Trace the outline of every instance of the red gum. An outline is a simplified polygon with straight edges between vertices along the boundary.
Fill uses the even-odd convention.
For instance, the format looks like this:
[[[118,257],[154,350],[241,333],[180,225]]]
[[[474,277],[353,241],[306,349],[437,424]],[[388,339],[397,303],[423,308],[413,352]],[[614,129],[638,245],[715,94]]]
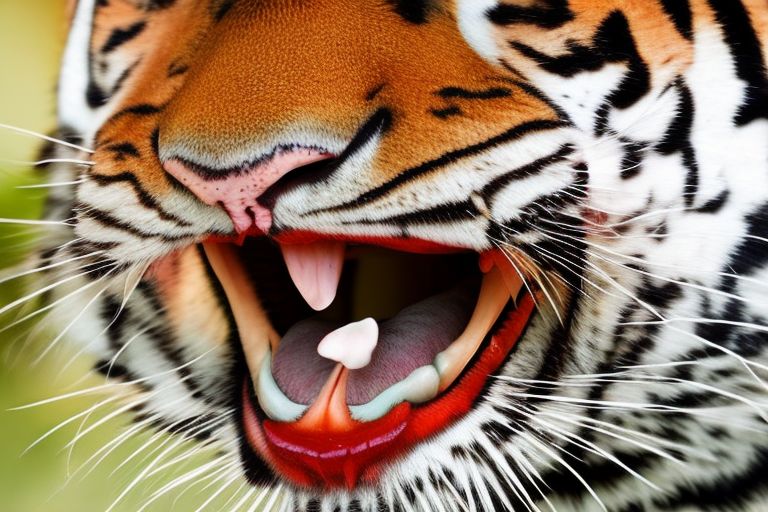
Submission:
[[[297,428],[300,422],[285,423],[265,420],[261,426],[245,392],[244,420],[248,439],[252,447],[283,476],[301,486],[331,488],[345,487],[350,489],[360,484],[374,484],[385,464],[406,453],[410,448],[436,434],[469,413],[491,374],[500,368],[510,351],[521,336],[533,312],[534,300],[526,295],[515,310],[510,313],[487,347],[477,356],[477,360],[446,392],[425,405],[414,407],[407,403],[400,404],[381,419],[371,422],[356,422],[346,431],[331,432],[323,428],[315,429]],[[389,435],[393,437],[380,444],[349,455],[351,449]],[[331,452],[344,449],[348,453],[343,456],[320,458],[317,454]]]
[[[331,240],[346,243],[371,245],[410,253],[425,254],[450,254],[469,250],[461,248],[437,243],[430,241],[414,238],[365,237],[320,235],[312,232],[296,231],[291,231],[275,235],[273,239],[281,244],[307,244],[322,241],[327,241]],[[247,237],[264,237],[262,231],[252,230],[238,235],[214,235],[207,238],[205,243],[231,243],[237,245],[242,245]]]

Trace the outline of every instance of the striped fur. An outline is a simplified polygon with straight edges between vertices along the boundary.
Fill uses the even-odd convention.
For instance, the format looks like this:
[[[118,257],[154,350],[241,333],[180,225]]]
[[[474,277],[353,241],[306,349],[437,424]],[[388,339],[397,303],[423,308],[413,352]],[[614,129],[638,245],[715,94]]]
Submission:
[[[290,1],[79,1],[75,11],[60,84],[60,132],[95,150],[91,169],[52,166],[53,181],[83,180],[50,195],[48,219],[75,219],[75,229],[60,228],[41,252],[44,263],[82,258],[48,271],[46,280],[64,280],[85,264],[88,275],[53,289],[54,313],[70,335],[98,356],[100,370],[141,387],[146,396],[140,418],[227,449],[230,461],[239,460],[236,366],[241,364],[229,312],[196,244],[207,236],[232,234],[230,218],[218,207],[203,204],[164,174],[159,160],[180,156],[216,173],[235,167],[283,142],[336,148],[368,120],[376,121],[334,174],[279,195],[273,208],[275,235],[295,230],[342,236],[413,238],[476,250],[513,247],[531,259],[571,300],[563,312],[544,302],[522,341],[468,416],[387,468],[379,487],[329,493],[292,489],[272,503],[288,510],[485,510],[763,510],[767,504],[768,435],[766,431],[768,360],[768,79],[768,6],[758,0],[446,0],[319,2],[303,7],[298,34],[327,33],[328,48],[314,49],[318,60],[367,31],[372,39],[421,37],[425,47],[409,53],[404,42],[399,71],[420,77],[412,83],[365,64],[384,57],[344,49],[353,66],[342,81],[331,62],[318,66],[298,58],[304,39],[286,49],[266,27],[248,39],[235,38],[260,10],[288,13]],[[224,61],[235,77],[284,58],[294,64],[296,85],[338,83],[339,93],[311,86],[293,95],[275,64],[244,97],[234,95],[216,66]],[[261,461],[246,457],[243,464],[252,480],[276,487],[281,480]],[[302,121],[283,130],[280,117],[298,104],[306,107]],[[162,270],[175,276],[170,285],[155,278]],[[377,22],[397,28],[380,35]],[[418,60],[435,57],[433,69]]]

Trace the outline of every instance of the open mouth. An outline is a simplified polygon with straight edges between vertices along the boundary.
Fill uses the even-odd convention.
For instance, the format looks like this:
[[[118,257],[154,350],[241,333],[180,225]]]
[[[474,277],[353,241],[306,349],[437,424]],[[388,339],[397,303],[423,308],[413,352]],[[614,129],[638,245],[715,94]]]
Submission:
[[[375,245],[324,240],[307,243],[277,244],[264,237],[245,239],[242,244],[211,242],[204,244],[206,255],[227,296],[250,372],[243,385],[243,429],[250,448],[282,475],[300,486],[331,488],[373,484],[384,466],[469,413],[491,374],[503,364],[531,318],[535,303],[523,286],[523,277],[504,253],[496,252],[482,254],[444,250],[434,254],[418,254],[382,248],[386,243]]]

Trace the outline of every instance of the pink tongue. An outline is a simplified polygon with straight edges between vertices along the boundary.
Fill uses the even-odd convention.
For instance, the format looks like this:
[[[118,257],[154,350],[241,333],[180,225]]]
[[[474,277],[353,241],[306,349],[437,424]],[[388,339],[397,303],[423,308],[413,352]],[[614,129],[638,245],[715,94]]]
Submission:
[[[281,245],[283,256],[290,275],[296,287],[310,307],[317,311],[321,311],[327,308],[334,300],[339,282],[344,261],[345,245],[342,243],[332,242],[318,242],[309,244]]]
[[[467,284],[407,307],[391,319],[379,322],[378,344],[373,352],[370,364],[360,369],[350,370],[347,385],[347,400],[350,405],[358,405],[367,403],[388,387],[407,377],[414,369],[430,364],[436,355],[456,339],[467,325],[477,298],[477,285]],[[337,363],[318,354],[317,348],[322,339],[343,325],[338,322],[333,322],[311,317],[292,326],[281,340],[277,353],[273,357],[272,370],[277,384],[290,399],[299,404],[311,404],[319,393]]]

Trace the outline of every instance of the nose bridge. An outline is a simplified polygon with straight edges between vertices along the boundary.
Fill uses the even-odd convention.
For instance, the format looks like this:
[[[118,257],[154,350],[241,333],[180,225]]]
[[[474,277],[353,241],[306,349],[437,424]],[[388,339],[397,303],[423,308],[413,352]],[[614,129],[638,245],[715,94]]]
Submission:
[[[358,28],[363,25],[365,11],[356,0],[348,3],[329,0],[309,1],[280,0],[273,2],[236,2],[226,17],[207,34],[181,85],[160,118],[160,148],[194,147],[198,153],[208,155],[218,160],[245,147],[256,145],[266,146],[273,142],[273,133],[307,125],[337,134],[362,105],[367,93],[377,85],[376,53],[369,49],[367,34]]]
[[[264,233],[269,232],[272,224],[271,210],[258,203],[259,198],[273,185],[293,170],[334,156],[311,148],[279,151],[256,164],[236,169],[220,170],[207,169],[178,159],[169,160],[163,164],[165,170],[206,204],[221,206],[226,210],[233,222],[236,231],[241,234],[256,228]]]

